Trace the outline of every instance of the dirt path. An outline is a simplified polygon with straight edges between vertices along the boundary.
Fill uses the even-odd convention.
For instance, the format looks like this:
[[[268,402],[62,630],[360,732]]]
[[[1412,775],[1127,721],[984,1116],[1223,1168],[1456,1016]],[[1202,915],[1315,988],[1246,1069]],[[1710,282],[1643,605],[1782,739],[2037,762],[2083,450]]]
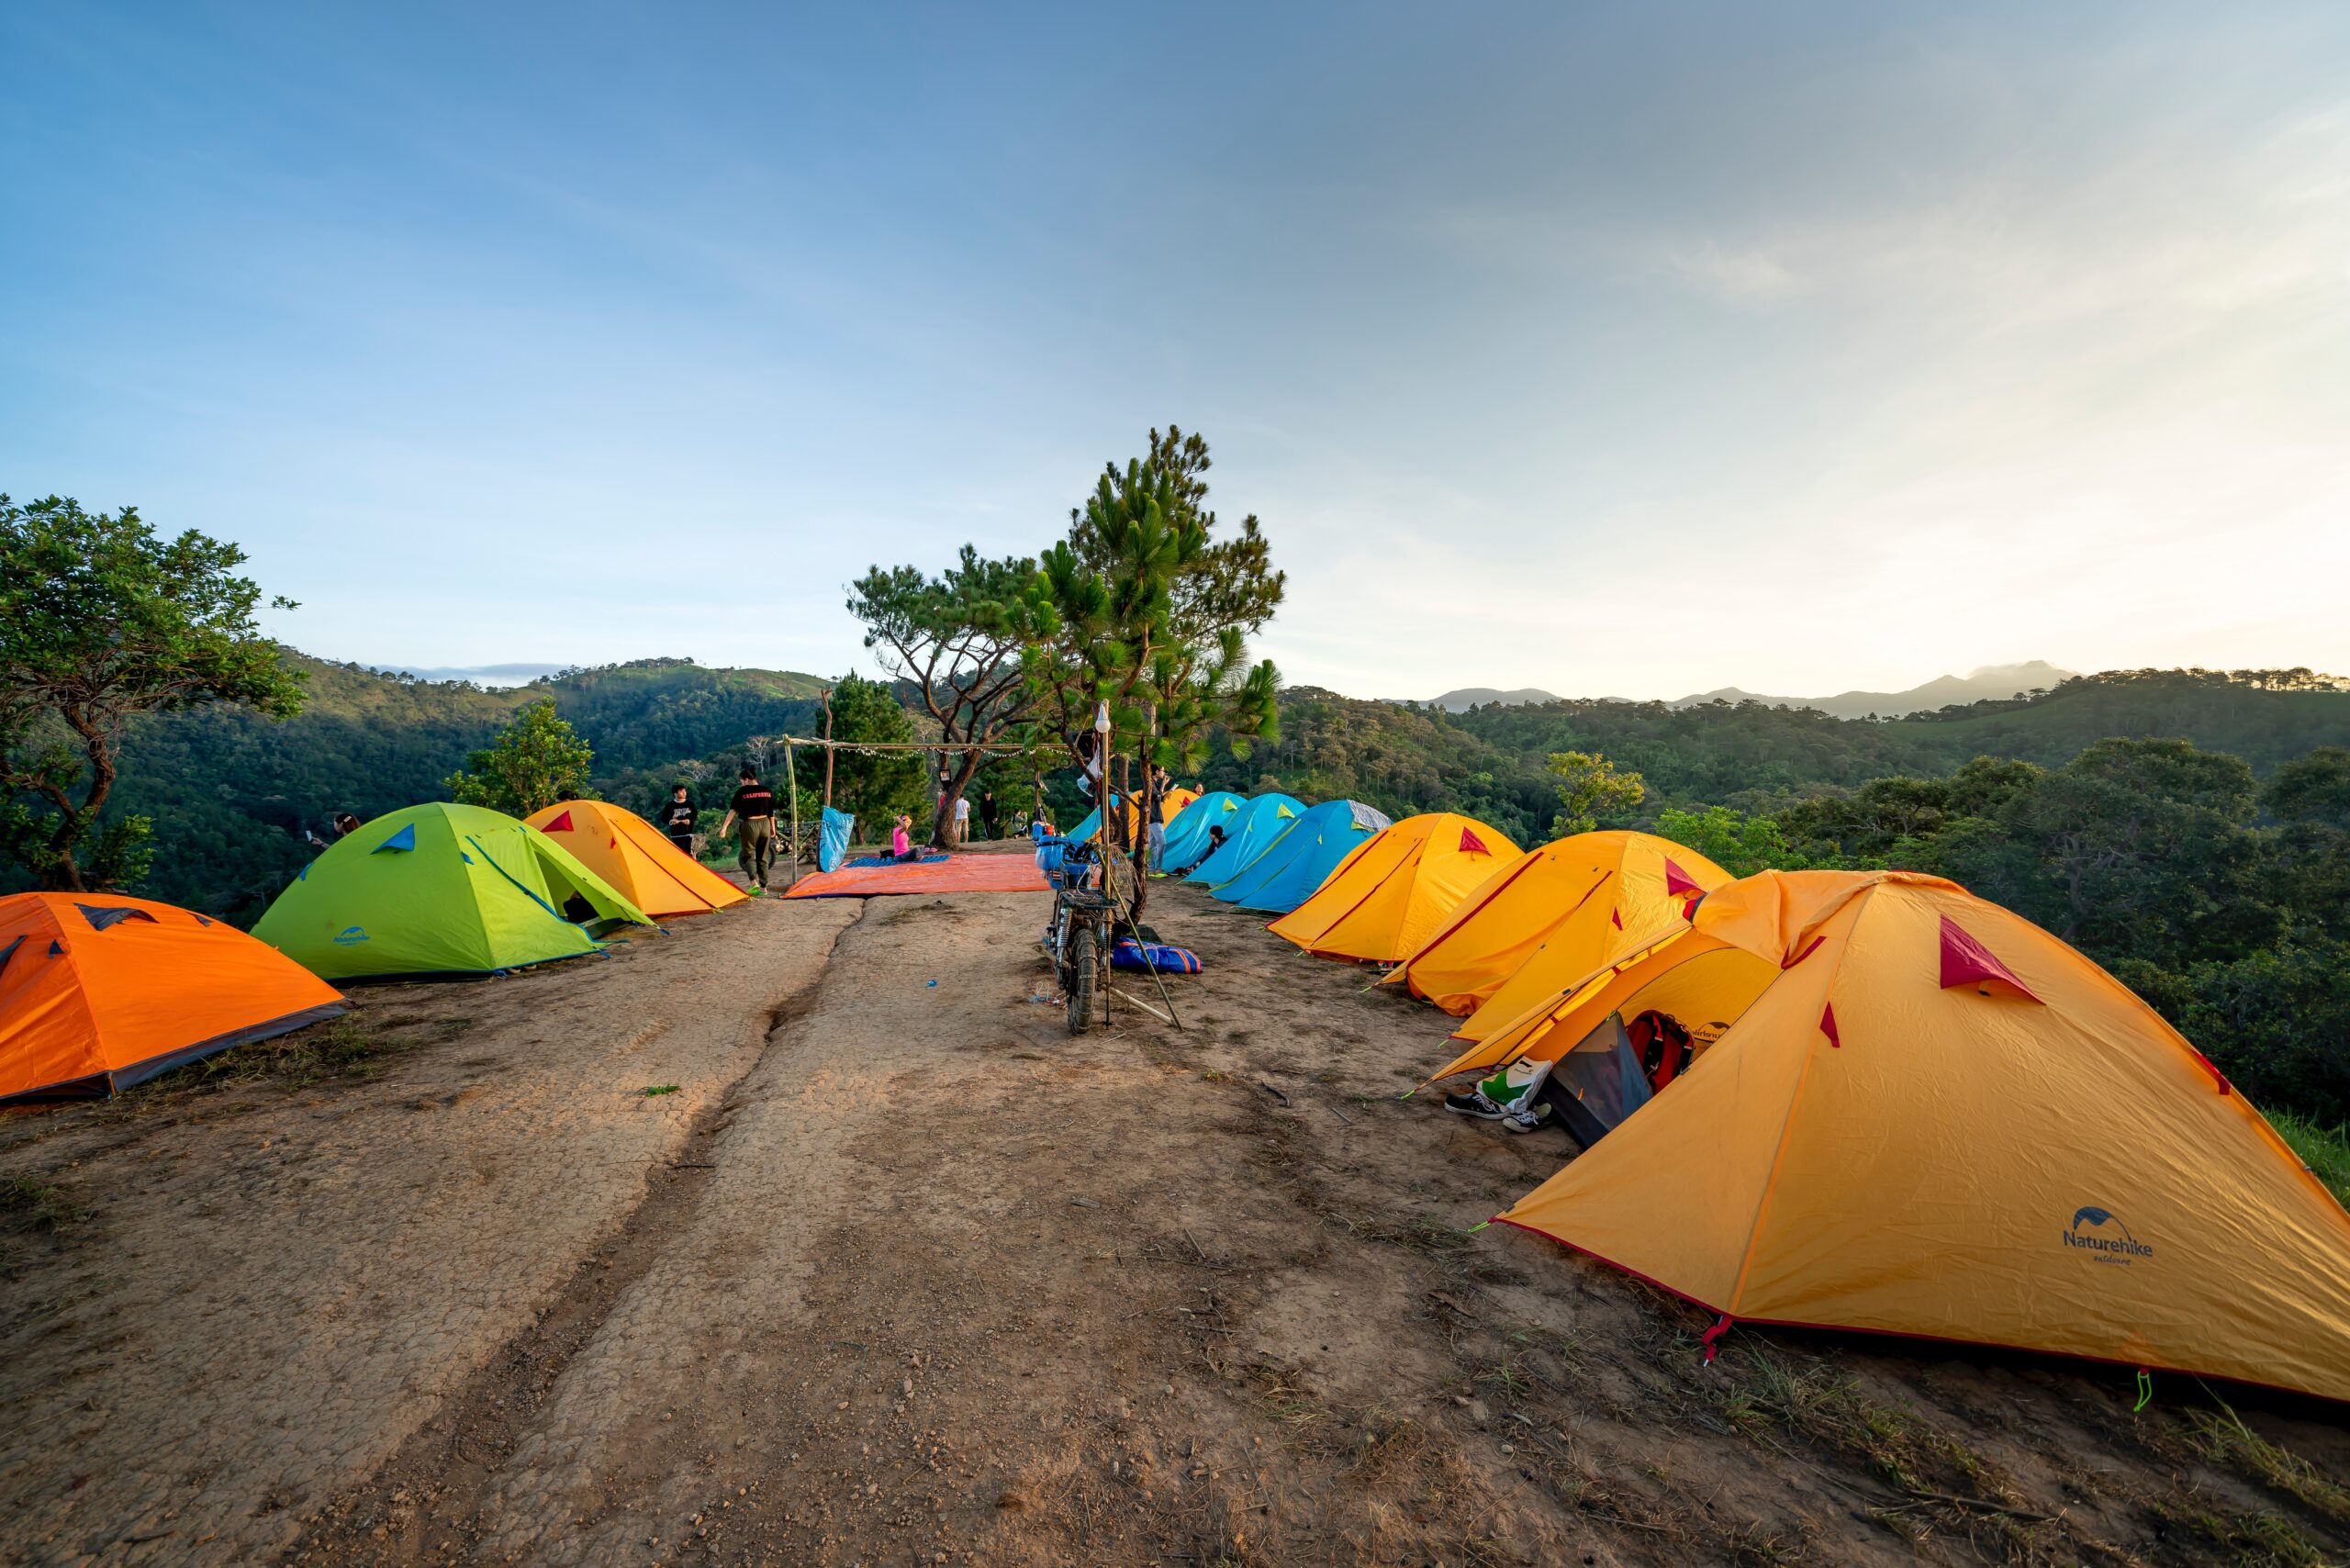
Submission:
[[[1126,1010],[1117,1028],[1072,1040],[1030,952],[1046,902],[1031,894],[753,905],[620,957],[505,983],[373,994],[370,1026],[431,1036],[374,1081],[190,1098],[143,1114],[52,1113],[0,1126],[0,1177],[35,1171],[91,1217],[18,1235],[0,1299],[0,1556],[33,1562],[2322,1562],[2350,1539],[2338,1413],[2255,1400],[2241,1439],[2187,1386],[2134,1413],[2128,1374],[2039,1361],[1742,1331],[1707,1371],[1692,1311],[1519,1232],[1471,1229],[1572,1152],[1561,1134],[1516,1138],[1394,1093],[1441,1056],[1441,1021],[1348,969],[1307,958],[1189,890],[1160,887],[1153,921],[1212,966],[1176,985],[1184,1032]]]

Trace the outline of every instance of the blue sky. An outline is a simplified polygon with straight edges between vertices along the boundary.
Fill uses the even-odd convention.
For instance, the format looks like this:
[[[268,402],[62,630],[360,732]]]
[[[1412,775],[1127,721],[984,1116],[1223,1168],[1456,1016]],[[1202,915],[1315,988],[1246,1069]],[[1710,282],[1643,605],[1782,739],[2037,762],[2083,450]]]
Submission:
[[[265,587],[303,601],[272,630],[328,656],[437,666],[670,655],[834,672],[863,661],[843,588],[867,565],[1040,549],[1101,465],[1170,419],[1212,440],[1218,510],[1262,517],[1292,592],[1262,647],[1292,680],[1391,697],[1480,683],[1639,696],[1900,687],[1974,665],[2040,657],[2070,666],[2350,663],[2350,7],[1865,6],[10,6],[0,22],[0,490],[67,494],[241,541]]]

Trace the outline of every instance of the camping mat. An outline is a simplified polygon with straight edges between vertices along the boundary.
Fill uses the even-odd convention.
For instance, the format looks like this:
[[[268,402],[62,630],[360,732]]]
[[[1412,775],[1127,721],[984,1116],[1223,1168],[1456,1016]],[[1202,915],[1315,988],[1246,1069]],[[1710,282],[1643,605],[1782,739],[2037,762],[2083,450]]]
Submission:
[[[1047,890],[1047,883],[1030,855],[1016,852],[954,856],[944,860],[889,866],[866,869],[845,868],[831,872],[803,877],[783,895],[792,898],[959,892]]]
[[[942,855],[923,855],[913,860],[904,860],[887,855],[857,857],[844,862],[850,868],[876,868],[899,866],[940,864],[948,860],[950,856]]]

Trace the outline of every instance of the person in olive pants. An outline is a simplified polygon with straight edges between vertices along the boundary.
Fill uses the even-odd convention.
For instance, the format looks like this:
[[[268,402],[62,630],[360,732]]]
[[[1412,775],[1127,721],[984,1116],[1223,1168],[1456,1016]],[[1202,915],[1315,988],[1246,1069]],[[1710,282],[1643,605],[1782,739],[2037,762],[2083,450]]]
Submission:
[[[777,800],[772,790],[759,781],[755,769],[746,765],[740,772],[740,783],[718,832],[722,838],[740,820],[738,863],[753,888],[766,889],[775,849],[774,822]]]

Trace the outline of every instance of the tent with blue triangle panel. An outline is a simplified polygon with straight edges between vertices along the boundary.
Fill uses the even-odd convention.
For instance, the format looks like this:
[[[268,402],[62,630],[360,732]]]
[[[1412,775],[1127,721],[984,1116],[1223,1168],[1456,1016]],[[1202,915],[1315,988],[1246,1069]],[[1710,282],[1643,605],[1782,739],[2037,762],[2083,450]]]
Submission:
[[[1390,818],[1371,808],[1351,801],[1326,801],[1308,810],[1237,878],[1213,890],[1213,897],[1245,909],[1286,913],[1304,903],[1358,847],[1392,824]]]
[[[1247,805],[1246,798],[1229,791],[1216,790],[1199,796],[1170,820],[1167,831],[1164,863],[1169,869],[1189,867],[1209,850],[1211,827],[1222,825],[1229,834],[1233,817]]]
[[[621,924],[652,924],[644,913],[546,834],[494,810],[437,801],[388,813],[347,834],[304,868],[256,923],[252,934],[324,979],[479,974],[599,952],[599,935]]]
[[[1225,838],[1222,846],[1186,878],[1187,881],[1213,887],[1236,878],[1285,832],[1307,809],[1297,799],[1275,791],[1251,798],[1240,811],[1224,819]]]

